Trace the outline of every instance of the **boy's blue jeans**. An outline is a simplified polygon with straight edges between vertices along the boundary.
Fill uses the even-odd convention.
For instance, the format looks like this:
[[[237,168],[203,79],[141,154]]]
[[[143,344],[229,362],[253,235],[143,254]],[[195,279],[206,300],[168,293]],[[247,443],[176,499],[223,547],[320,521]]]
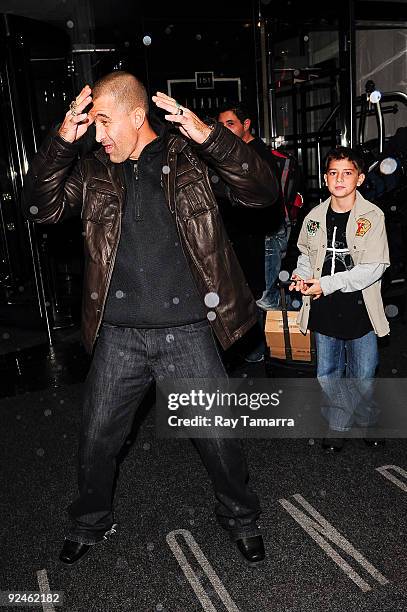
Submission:
[[[339,339],[314,332],[317,354],[317,377],[321,387],[328,401],[321,409],[322,414],[328,422],[331,430],[341,432],[350,430],[355,423],[359,426],[364,427],[372,426],[377,422],[378,410],[373,400],[374,380],[375,373],[378,363],[378,351],[376,334],[372,331],[359,338],[350,340]]]

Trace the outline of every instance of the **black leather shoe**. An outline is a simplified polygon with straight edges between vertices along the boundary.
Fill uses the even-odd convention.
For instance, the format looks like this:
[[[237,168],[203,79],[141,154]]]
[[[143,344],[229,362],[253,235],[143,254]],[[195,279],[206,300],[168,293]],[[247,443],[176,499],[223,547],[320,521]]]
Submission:
[[[385,446],[385,439],[377,438],[365,438],[364,441],[367,446],[371,448],[380,448],[384,446]]]
[[[255,564],[260,562],[264,560],[265,556],[265,552],[263,540],[262,535],[257,536],[237,539],[236,544],[238,549],[245,559],[250,563]]]
[[[81,543],[75,542],[69,539],[65,539],[64,544],[59,557],[60,561],[67,565],[71,566],[79,562],[80,559],[82,559],[92,546]]]
[[[325,451],[333,453],[335,452],[339,452],[342,450],[344,443],[344,439],[342,438],[331,438],[327,437],[329,438],[324,438],[322,441],[322,447]]]

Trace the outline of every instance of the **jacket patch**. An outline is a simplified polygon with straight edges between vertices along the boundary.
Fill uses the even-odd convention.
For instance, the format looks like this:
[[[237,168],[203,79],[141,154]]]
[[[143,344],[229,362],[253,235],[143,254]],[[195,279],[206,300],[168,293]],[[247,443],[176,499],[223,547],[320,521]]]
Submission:
[[[320,223],[316,221],[312,220],[309,220],[307,223],[307,233],[311,236],[315,236],[318,229],[319,229],[320,225]]]
[[[356,236],[364,236],[368,231],[371,227],[371,223],[368,219],[364,218],[360,218],[356,221],[357,225]]]

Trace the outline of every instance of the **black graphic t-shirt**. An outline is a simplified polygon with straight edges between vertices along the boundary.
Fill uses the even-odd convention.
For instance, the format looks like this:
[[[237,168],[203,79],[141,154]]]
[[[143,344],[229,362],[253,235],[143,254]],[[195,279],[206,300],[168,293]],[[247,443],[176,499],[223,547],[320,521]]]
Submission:
[[[308,328],[328,336],[344,339],[355,339],[361,337],[373,329],[368,315],[361,291],[347,292],[336,291],[331,294],[312,301]],[[340,213],[333,211],[329,206],[326,217],[327,235],[327,247],[322,272],[322,276],[332,275],[337,272],[347,271],[353,269],[354,265],[346,240],[346,228],[350,212]]]

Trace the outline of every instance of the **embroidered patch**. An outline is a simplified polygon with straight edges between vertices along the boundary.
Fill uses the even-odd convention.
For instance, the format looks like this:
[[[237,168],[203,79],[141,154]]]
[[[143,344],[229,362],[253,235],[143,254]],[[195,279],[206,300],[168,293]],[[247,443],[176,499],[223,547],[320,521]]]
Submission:
[[[368,219],[362,218],[360,218],[356,221],[357,225],[356,236],[364,236],[368,231],[371,227],[371,223]]]
[[[315,236],[316,233],[320,226],[320,223],[316,221],[312,220],[309,220],[307,223],[307,231],[310,236]]]

